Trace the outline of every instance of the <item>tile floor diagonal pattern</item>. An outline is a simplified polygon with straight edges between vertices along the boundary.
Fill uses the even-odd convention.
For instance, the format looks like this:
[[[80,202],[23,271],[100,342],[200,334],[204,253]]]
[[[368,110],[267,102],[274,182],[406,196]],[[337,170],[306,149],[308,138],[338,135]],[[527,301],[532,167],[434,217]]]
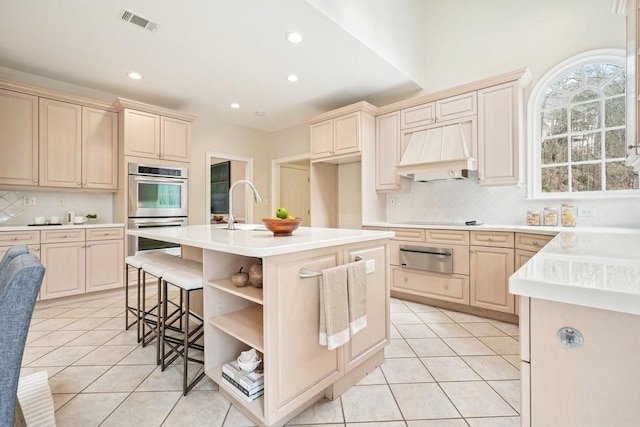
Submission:
[[[385,350],[385,363],[336,400],[322,400],[292,420],[288,426],[399,427],[502,427],[519,426],[520,395],[518,329],[515,325],[396,299],[391,299],[391,341]],[[136,330],[124,331],[124,297],[111,294],[97,299],[36,305],[23,360],[22,375],[42,370],[47,370],[54,399],[58,426],[205,426],[230,427],[255,425],[218,393],[216,384],[206,377],[185,398],[181,393],[182,367],[175,364],[163,373],[154,363],[154,346],[142,347],[136,343]],[[149,303],[155,299],[150,293]],[[189,369],[195,376],[197,369]]]

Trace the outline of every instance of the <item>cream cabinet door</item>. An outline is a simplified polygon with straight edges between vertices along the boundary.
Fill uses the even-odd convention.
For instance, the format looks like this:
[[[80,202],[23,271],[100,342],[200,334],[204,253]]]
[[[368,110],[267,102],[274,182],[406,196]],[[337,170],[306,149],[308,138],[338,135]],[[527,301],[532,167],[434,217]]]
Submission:
[[[104,240],[88,241],[86,246],[86,292],[98,291],[99,290],[117,288],[123,286],[123,262],[124,258],[123,251],[123,240]]]
[[[366,276],[366,304],[367,326],[352,336],[350,340],[345,346],[345,373],[349,371],[382,349],[389,343],[389,327],[390,323],[389,306],[390,290],[388,284],[389,273],[388,269],[389,261],[386,257],[386,246],[379,243],[375,245],[355,245],[346,248],[345,262],[354,262],[357,255],[367,261],[374,271],[369,272]]]
[[[38,97],[6,90],[0,88],[0,184],[13,185],[29,185],[34,186],[38,185]]]
[[[185,162],[190,161],[190,145],[191,123],[187,121],[162,116],[160,119],[161,127],[160,138],[160,158],[168,160],[173,160]]]
[[[322,122],[314,124],[310,126],[310,135],[311,149],[310,158],[313,159],[329,157],[333,154],[333,124],[332,120],[327,120]]]
[[[536,254],[536,252],[527,250],[515,249],[515,267],[514,271],[516,271],[520,268],[530,259]],[[515,294],[515,314],[520,316],[520,297]]]
[[[333,129],[334,155],[338,155],[356,152],[360,150],[360,112],[356,112],[344,116],[333,119]]]
[[[437,122],[456,119],[477,114],[477,92],[473,91],[452,97],[439,100],[435,102],[435,117]]]
[[[405,129],[432,124],[435,122],[435,102],[424,104],[408,108],[401,110],[401,129]]]
[[[400,138],[400,112],[397,111],[376,117],[376,140],[375,144],[376,150],[376,190],[381,191],[396,190],[400,188],[400,178],[395,167],[400,161],[401,157]]]
[[[85,292],[85,246],[84,241],[80,242],[58,243],[45,244],[41,245],[41,261],[46,270],[41,289],[41,299],[43,300],[73,295],[81,294]]]
[[[118,117],[116,113],[94,108],[82,107],[82,187],[96,189],[117,189],[118,185]]]
[[[123,118],[125,155],[136,156],[156,159],[160,157],[160,115],[129,109],[124,109]]]
[[[39,99],[39,141],[40,159],[39,164],[40,186],[81,188],[82,152],[82,107],[78,105],[44,98]]]
[[[511,82],[478,91],[478,173],[480,185],[486,186],[509,185],[517,185],[521,180],[520,160],[521,140],[523,136],[520,129],[522,116],[520,93],[516,82]]]
[[[515,310],[515,300],[514,295],[509,293],[508,284],[508,279],[514,272],[514,249],[510,248],[487,247],[483,246],[470,246],[471,279],[470,294],[470,305],[513,314]]]

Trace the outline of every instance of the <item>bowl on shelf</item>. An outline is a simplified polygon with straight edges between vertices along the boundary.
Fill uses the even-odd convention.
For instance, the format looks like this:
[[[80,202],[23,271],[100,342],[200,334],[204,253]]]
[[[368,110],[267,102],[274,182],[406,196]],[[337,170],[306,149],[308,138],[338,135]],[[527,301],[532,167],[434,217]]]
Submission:
[[[301,218],[288,219],[270,218],[263,218],[262,220],[265,225],[267,229],[273,232],[274,236],[291,236],[293,231],[297,229],[302,222]]]
[[[248,372],[252,372],[259,366],[262,361],[259,357],[257,360],[245,361],[243,361],[241,357],[238,357],[237,361],[238,365],[242,371]]]

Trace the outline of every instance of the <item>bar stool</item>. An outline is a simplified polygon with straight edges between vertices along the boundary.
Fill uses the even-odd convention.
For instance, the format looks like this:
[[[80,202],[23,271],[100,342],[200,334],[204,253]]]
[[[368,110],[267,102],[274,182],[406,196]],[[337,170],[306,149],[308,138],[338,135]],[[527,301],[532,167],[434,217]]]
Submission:
[[[183,359],[183,394],[186,395],[205,375],[204,370],[189,383],[188,378],[188,362],[195,362],[204,365],[204,360],[194,358],[189,356],[189,349],[204,351],[204,345],[196,343],[204,334],[204,318],[190,311],[190,300],[191,292],[203,289],[203,280],[202,265],[198,267],[192,266],[188,268],[167,271],[163,277],[163,294],[168,296],[168,284],[178,287],[184,303],[180,312],[171,315],[167,314],[168,298],[164,298],[161,332],[161,367],[162,371],[179,357]],[[170,327],[184,316],[184,329],[176,336],[166,334]],[[190,328],[190,318],[194,319],[199,323],[192,331]],[[166,346],[170,347],[169,351],[165,352]]]
[[[127,330],[135,324],[137,327],[137,342],[141,342],[141,327],[140,323],[141,317],[140,311],[141,305],[141,276],[142,266],[146,263],[156,261],[164,261],[169,262],[178,257],[160,252],[154,253],[146,253],[129,256],[125,258],[125,329]],[[137,280],[136,284],[137,292],[137,301],[136,306],[130,305],[129,298],[129,267],[134,267],[137,271]],[[135,319],[130,324],[129,319],[129,314],[133,315]]]

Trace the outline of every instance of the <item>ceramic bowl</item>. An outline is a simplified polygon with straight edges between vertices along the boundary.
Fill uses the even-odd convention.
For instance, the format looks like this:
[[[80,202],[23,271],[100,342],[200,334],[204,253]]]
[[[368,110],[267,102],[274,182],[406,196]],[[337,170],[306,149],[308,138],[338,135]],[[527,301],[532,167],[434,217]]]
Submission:
[[[261,362],[261,359],[249,362],[243,362],[240,357],[238,357],[237,362],[240,369],[246,372],[252,372],[258,367]]]
[[[263,218],[262,220],[265,225],[267,229],[273,232],[274,236],[291,236],[293,231],[297,229],[302,222],[302,218],[289,219]]]

